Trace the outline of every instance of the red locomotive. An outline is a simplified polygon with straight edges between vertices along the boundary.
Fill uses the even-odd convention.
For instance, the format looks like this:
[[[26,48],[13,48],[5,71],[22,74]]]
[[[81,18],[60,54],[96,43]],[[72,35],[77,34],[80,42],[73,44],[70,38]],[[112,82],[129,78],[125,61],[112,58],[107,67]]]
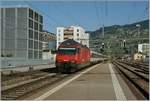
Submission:
[[[60,72],[73,72],[82,68],[85,67],[90,64],[90,56],[91,58],[90,49],[88,47],[84,46],[81,44],[71,39],[69,39],[61,43],[59,47],[58,46],[58,50],[56,56],[56,67],[59,73]]]

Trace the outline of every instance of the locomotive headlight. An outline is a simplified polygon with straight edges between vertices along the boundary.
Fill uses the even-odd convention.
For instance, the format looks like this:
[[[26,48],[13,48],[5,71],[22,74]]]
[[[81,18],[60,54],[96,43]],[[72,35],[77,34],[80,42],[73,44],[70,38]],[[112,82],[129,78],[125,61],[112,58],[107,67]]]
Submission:
[[[77,61],[73,60],[70,62],[74,63]]]

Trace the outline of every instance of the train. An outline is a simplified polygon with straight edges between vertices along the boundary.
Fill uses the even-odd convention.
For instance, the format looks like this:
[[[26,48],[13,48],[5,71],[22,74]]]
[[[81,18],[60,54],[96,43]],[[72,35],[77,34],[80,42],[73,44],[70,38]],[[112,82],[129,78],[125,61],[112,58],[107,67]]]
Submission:
[[[57,51],[56,58],[56,68],[58,72],[63,73],[71,73],[81,69],[89,65],[90,65],[90,60],[91,56],[90,49],[88,47],[81,44],[77,42],[72,39],[69,39],[65,41],[60,44]]]

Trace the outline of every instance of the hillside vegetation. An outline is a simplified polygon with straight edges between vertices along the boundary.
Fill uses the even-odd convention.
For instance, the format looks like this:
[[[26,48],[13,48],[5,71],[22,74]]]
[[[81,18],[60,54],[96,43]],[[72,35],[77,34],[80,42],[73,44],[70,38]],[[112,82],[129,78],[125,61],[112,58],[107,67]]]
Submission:
[[[138,44],[143,43],[149,43],[149,20],[146,20],[138,22],[131,24],[121,25],[117,25],[109,26],[104,28],[104,37],[102,33],[102,28],[99,29],[95,31],[88,31],[90,34],[90,48],[95,51],[100,52],[106,55],[116,56],[116,55],[118,56],[126,54],[133,55],[137,50]],[[104,43],[104,47],[103,48],[102,43]],[[124,41],[125,39],[125,43]]]

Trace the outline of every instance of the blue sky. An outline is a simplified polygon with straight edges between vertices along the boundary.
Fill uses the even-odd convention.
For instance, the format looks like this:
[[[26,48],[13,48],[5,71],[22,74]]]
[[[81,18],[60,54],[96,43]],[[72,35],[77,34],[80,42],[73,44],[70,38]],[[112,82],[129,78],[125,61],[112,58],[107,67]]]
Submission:
[[[120,1],[113,1],[109,0],[105,1],[98,1],[100,0],[94,1],[47,1],[42,0],[40,1],[33,1],[29,0],[23,1],[9,1],[4,0],[1,2],[1,6],[12,6],[25,5],[29,6],[39,12],[43,15],[44,21],[43,26],[44,24],[44,29],[54,33],[56,33],[56,27],[61,26],[80,25],[88,31],[92,31],[97,29],[103,25],[107,26],[119,24],[118,25],[128,24],[143,20],[148,19],[148,0],[140,1]]]

